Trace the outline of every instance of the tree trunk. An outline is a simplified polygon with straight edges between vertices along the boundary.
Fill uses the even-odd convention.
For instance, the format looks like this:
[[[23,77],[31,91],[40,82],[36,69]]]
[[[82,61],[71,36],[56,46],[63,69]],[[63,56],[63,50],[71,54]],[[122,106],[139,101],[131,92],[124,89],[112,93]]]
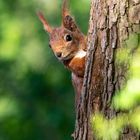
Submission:
[[[88,44],[87,60],[84,80],[83,89],[81,95],[81,100],[77,110],[76,119],[76,123],[74,137],[75,140],[91,140],[96,139],[93,131],[90,124],[90,117],[97,111],[104,113],[105,117],[109,119],[115,117],[118,113],[110,107],[111,101],[113,96],[116,91],[120,90],[121,86],[125,83],[125,72],[124,67],[117,68],[115,65],[115,59],[116,59],[115,55],[118,49],[119,48],[123,47],[122,42],[128,38],[131,33],[138,33],[140,30],[140,1],[138,0],[91,0],[91,6],[89,26],[88,39],[87,46]],[[129,128],[128,131],[122,132],[120,139],[127,140],[139,140],[138,135]]]

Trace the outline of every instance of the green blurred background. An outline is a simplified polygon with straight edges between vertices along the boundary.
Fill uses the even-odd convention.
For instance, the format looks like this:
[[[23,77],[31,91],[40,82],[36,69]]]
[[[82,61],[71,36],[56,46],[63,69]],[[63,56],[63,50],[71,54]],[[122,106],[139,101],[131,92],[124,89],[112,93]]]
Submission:
[[[65,69],[63,65],[57,60],[48,46],[48,36],[43,29],[43,27],[36,15],[36,11],[43,11],[50,24],[54,26],[59,26],[61,23],[61,8],[62,0],[0,0],[0,140],[71,140],[70,136],[74,129],[75,118],[74,99],[74,91],[71,82],[71,75],[69,71]],[[90,4],[90,0],[71,0],[70,3],[71,11],[80,27],[82,31],[86,34],[88,28],[88,24]]]

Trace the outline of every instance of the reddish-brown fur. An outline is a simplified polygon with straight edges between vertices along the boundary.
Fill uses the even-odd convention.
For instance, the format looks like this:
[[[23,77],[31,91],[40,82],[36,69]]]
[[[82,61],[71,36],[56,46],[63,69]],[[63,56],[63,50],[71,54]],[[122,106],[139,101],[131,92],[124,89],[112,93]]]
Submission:
[[[54,28],[50,27],[48,23],[41,12],[38,15],[40,19],[44,26],[44,29],[49,33],[50,37],[50,44],[51,48],[56,56],[68,69],[72,71],[72,78],[73,84],[75,88],[75,92],[77,93],[76,100],[76,106],[79,102],[79,100],[83,82],[83,79],[85,67],[85,57],[87,56],[83,56],[83,54],[79,56],[78,52],[82,51],[81,50],[85,52],[86,50],[86,38],[81,31],[80,31],[72,17],[71,17],[67,8],[67,0],[64,0],[63,4],[62,13],[62,26],[57,28]],[[67,38],[69,38],[69,42],[68,40]]]
[[[67,66],[74,74],[75,72],[75,76],[76,75],[79,77],[83,77],[84,73],[85,57],[82,58],[73,58],[68,64]]]

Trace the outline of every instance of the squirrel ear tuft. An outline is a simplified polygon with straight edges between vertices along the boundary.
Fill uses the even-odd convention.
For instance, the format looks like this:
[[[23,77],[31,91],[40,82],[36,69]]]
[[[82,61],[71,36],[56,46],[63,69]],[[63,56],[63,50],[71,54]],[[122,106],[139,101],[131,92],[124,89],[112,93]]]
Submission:
[[[70,13],[68,9],[68,0],[64,0],[63,2],[62,11],[62,22],[64,23],[62,23],[65,28],[73,32],[78,31],[79,31],[78,27],[77,27],[76,23],[72,17],[71,18]]]
[[[63,0],[62,11],[62,18],[63,18],[68,15],[69,15],[69,11],[68,8],[69,10],[68,5],[68,0]]]
[[[63,26],[67,29],[73,32],[77,31],[78,30],[79,30],[74,20],[70,15],[66,15],[63,20]]]
[[[52,33],[52,29],[48,23],[44,16],[41,12],[38,12],[37,14],[44,27],[44,28],[48,33]]]

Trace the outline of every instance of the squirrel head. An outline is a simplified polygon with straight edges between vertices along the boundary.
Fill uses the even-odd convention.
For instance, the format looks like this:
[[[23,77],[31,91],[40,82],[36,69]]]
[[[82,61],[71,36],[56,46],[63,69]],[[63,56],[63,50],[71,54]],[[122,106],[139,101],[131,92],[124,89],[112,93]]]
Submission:
[[[67,8],[67,0],[64,0],[62,10],[62,24],[61,26],[56,28],[52,28],[48,23],[41,12],[38,13],[39,18],[43,24],[44,26],[45,31],[47,31],[49,33],[50,39],[49,45],[53,51],[56,57],[62,62],[71,60],[79,50],[80,48],[80,42],[82,42],[85,38],[81,31],[80,31],[73,18],[71,17]]]

